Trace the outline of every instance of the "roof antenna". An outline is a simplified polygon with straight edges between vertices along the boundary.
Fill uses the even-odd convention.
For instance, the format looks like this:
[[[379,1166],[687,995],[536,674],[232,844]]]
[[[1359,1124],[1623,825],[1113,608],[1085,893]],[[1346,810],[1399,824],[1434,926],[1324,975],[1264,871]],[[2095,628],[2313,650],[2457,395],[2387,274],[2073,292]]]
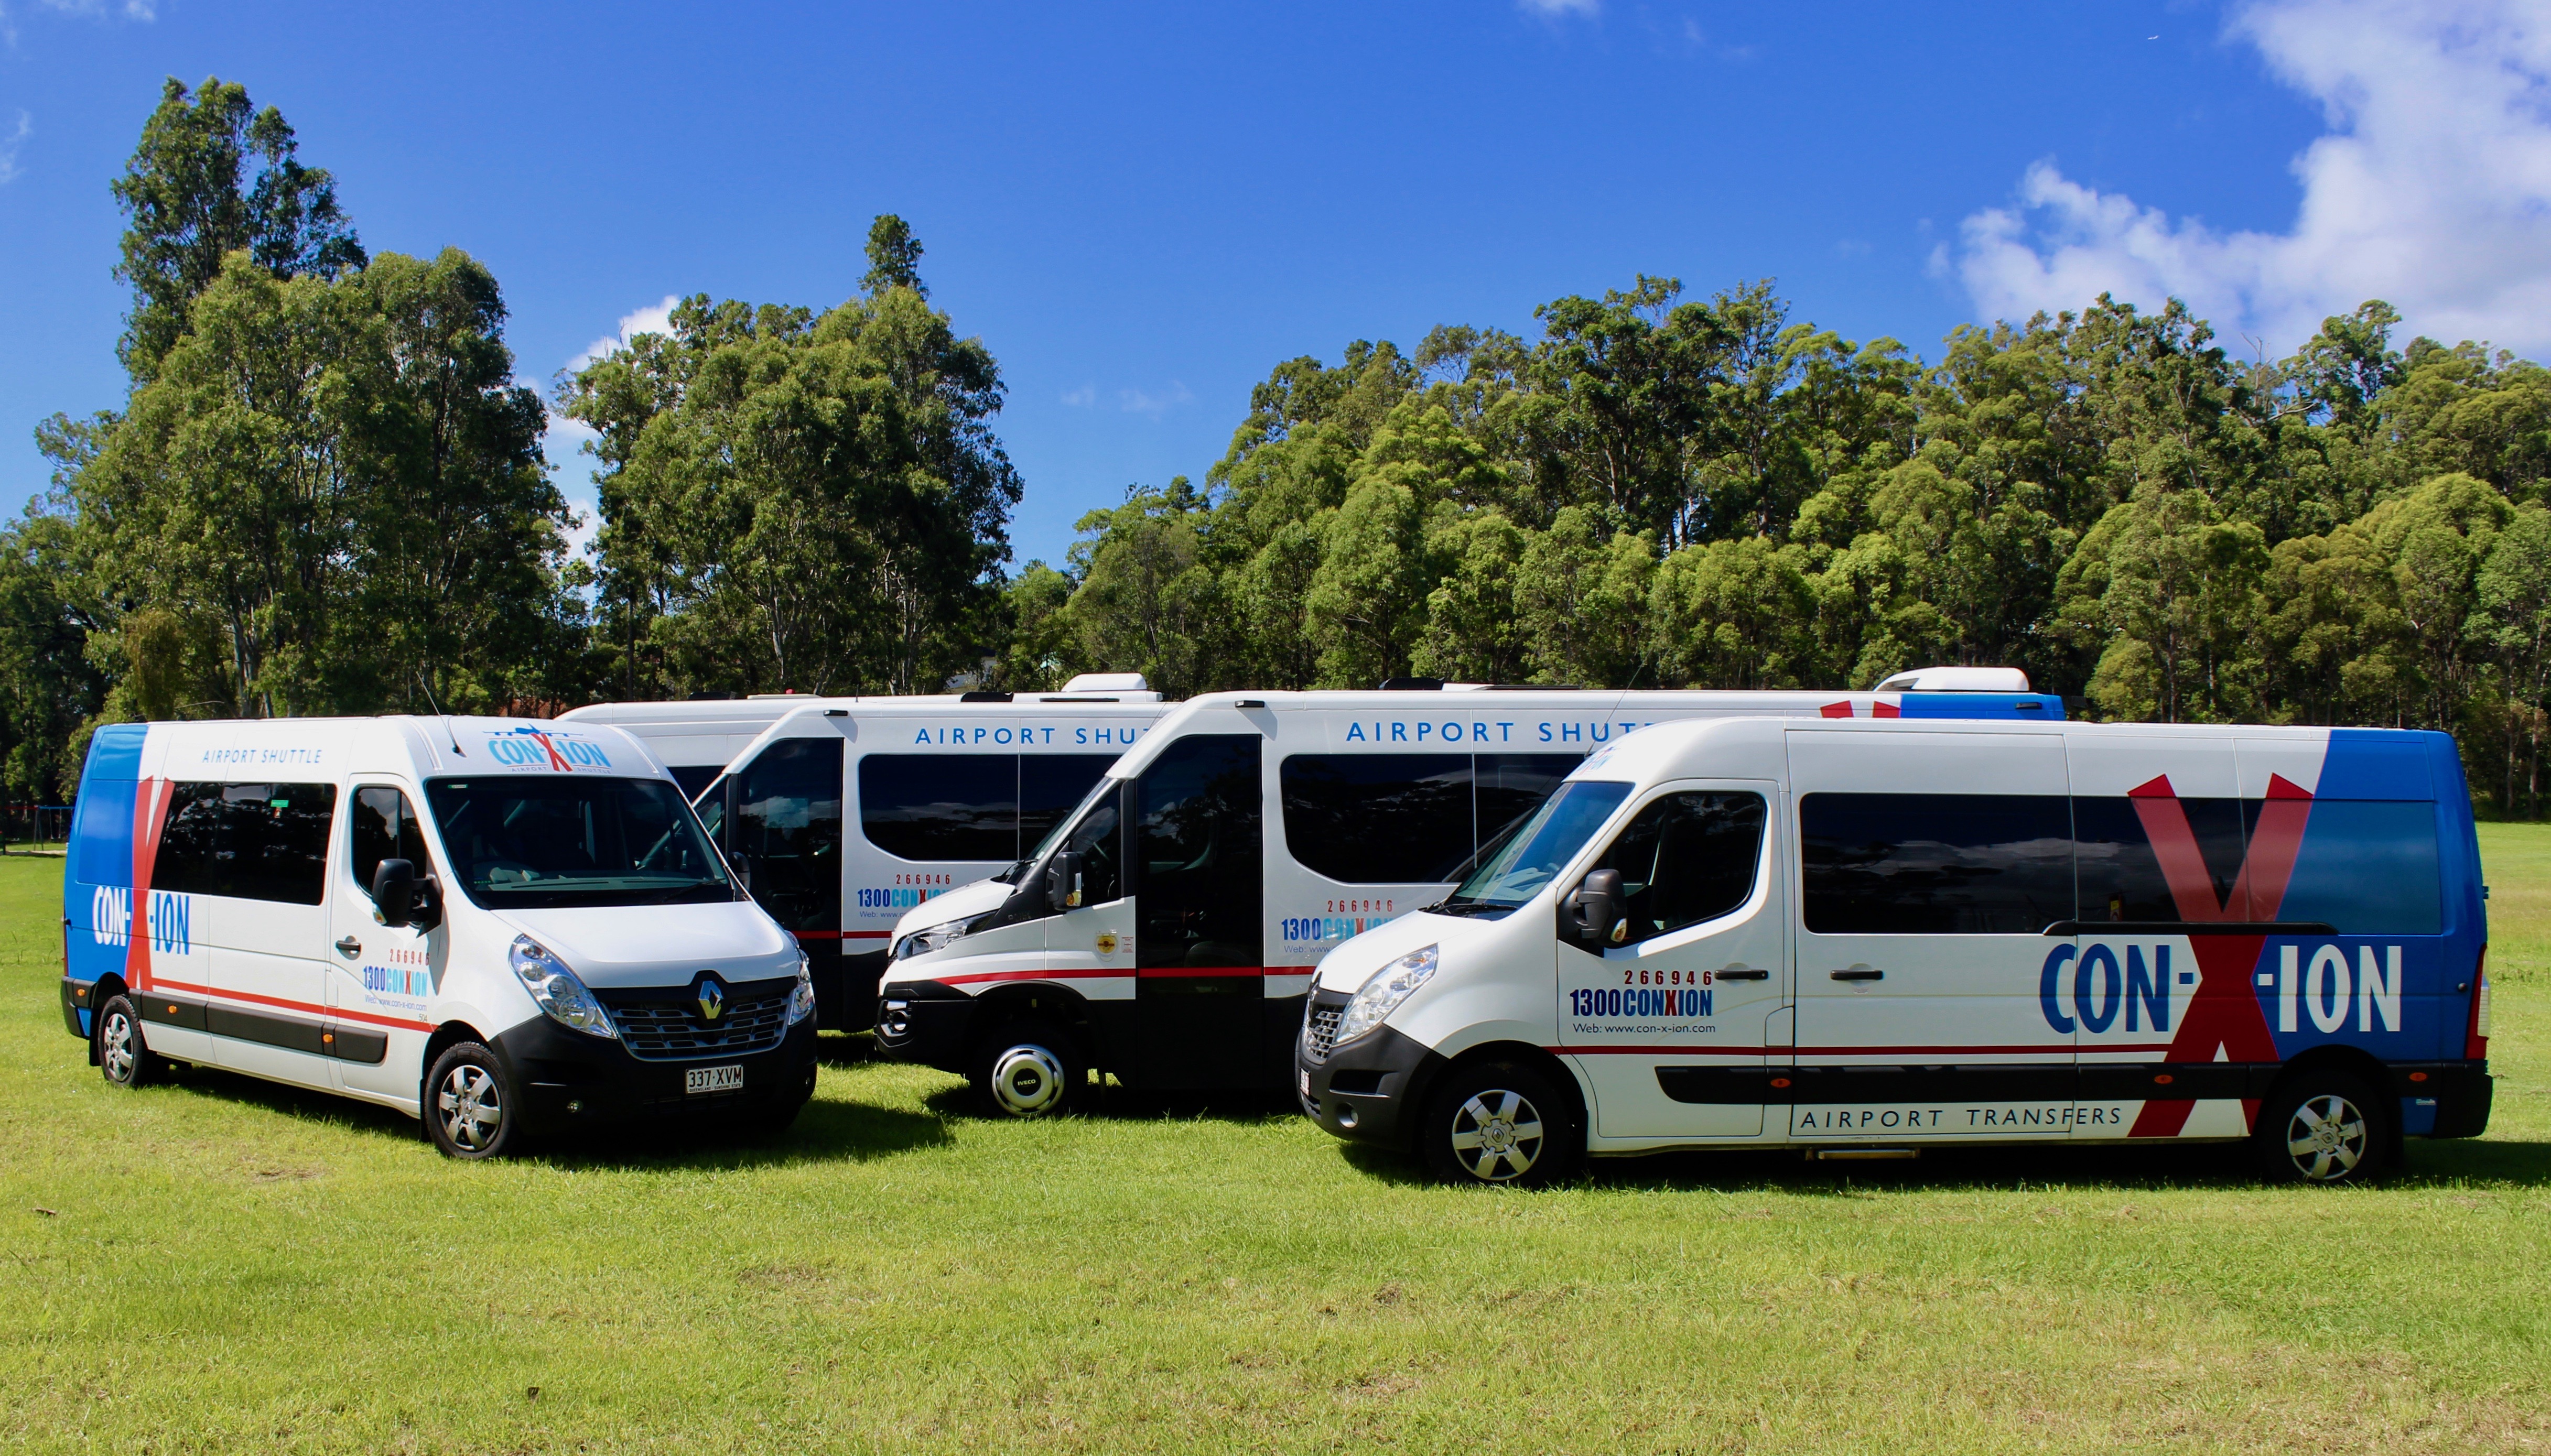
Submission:
[[[449,715],[444,713],[436,702],[423,674],[420,670],[416,676],[420,687],[438,717],[442,719],[454,752],[459,758],[466,755],[458,743],[457,734],[450,724]]]

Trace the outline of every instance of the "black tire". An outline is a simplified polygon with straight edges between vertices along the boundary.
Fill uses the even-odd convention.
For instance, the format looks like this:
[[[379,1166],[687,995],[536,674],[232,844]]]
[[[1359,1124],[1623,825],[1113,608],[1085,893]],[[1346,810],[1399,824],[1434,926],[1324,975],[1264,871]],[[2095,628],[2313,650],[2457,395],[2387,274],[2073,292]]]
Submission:
[[[428,1135],[441,1152],[465,1161],[496,1157],[512,1152],[520,1141],[517,1094],[495,1054],[482,1043],[466,1041],[451,1045],[437,1058],[424,1081],[423,1117]]]
[[[2394,1111],[2362,1078],[2340,1071],[2306,1071],[2289,1079],[2263,1105],[2252,1140],[2261,1175],[2269,1182],[2337,1186],[2370,1184],[2389,1174],[2398,1158],[2399,1136]]]
[[[1024,1021],[1001,1025],[979,1042],[969,1065],[969,1081],[978,1110],[986,1116],[1028,1118],[1060,1116],[1078,1110],[1087,1095],[1089,1064],[1076,1038],[1064,1028],[1046,1022]]]
[[[1447,1182],[1526,1187],[1545,1185],[1572,1170],[1583,1154],[1583,1134],[1573,1102],[1541,1072],[1527,1066],[1487,1061],[1457,1068],[1430,1090],[1420,1110],[1417,1133],[1419,1155],[1433,1174]]]
[[[146,1087],[166,1078],[167,1062],[149,1049],[141,1013],[131,998],[120,994],[109,998],[99,1010],[92,1030],[92,1044],[98,1065],[108,1084],[127,1089]]]

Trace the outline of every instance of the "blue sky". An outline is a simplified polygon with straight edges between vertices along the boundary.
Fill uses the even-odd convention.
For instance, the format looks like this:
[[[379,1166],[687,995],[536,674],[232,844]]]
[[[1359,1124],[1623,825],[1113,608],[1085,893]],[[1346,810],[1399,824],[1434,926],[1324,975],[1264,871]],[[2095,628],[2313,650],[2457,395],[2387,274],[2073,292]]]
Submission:
[[[829,305],[856,289],[868,218],[894,210],[918,230],[934,299],[993,348],[1012,391],[998,429],[1028,484],[1013,532],[1018,556],[1060,557],[1079,513],[1218,458],[1256,381],[1280,359],[1458,321],[1529,332],[1536,303],[1667,273],[1697,293],[1768,275],[1805,318],[1859,339],[1891,334],[1927,356],[1958,322],[2083,302],[2104,286],[2149,301],[2175,291],[2282,352],[2324,314],[2380,292],[2436,333],[2551,346],[2551,153],[2542,4],[1771,6],[1629,0],[1252,6],[333,6],[158,0],[4,0],[0,73],[0,502],[43,489],[34,422],[121,403],[113,346],[128,294],[109,275],[122,223],[107,192],[165,77],[235,79],[287,115],[375,252],[466,248],[504,284],[521,373],[541,382],[674,293]],[[587,465],[564,432],[552,437],[562,485],[588,501]]]

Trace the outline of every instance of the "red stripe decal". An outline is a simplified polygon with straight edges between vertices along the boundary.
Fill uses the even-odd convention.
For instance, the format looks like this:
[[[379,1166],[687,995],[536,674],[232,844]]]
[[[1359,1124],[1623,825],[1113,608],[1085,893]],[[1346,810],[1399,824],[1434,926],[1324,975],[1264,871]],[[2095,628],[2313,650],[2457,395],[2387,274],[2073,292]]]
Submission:
[[[2273,775],[2228,901],[2216,903],[2209,874],[2183,806],[2165,774],[2129,792],[2182,919],[2190,922],[2274,921],[2282,905],[2308,819],[2312,795],[2279,775]],[[2164,1059],[2169,1062],[2212,1062],[2219,1049],[2229,1061],[2276,1062],[2279,1055],[2251,981],[2265,938],[2256,935],[2191,936],[2201,980]],[[2194,1107],[2193,1100],[2146,1101],[2129,1136],[2178,1136]],[[2257,1102],[2244,1100],[2245,1121],[2256,1122]]]
[[[1900,717],[1900,709],[1897,704],[1881,700],[1873,704],[1872,717],[1878,719],[1895,719]]]
[[[1243,967],[1141,967],[1134,973],[1142,979],[1170,978],[1256,978],[1265,975],[1264,967],[1249,966]]]
[[[1744,1047],[1702,1047],[1680,1045],[1561,1045],[1544,1047],[1551,1052],[1566,1054],[1607,1054],[1826,1057],[1831,1056],[1979,1055],[2044,1056],[2069,1054],[2073,1049],[2067,1044],[1976,1046],[1836,1046],[1748,1048]],[[2138,1043],[2104,1046],[2098,1050],[2123,1053],[2168,1051],[2166,1043]]]
[[[160,989],[298,1012],[315,1016],[422,1031],[434,1031],[435,1024],[342,1008],[329,1008],[295,1000],[199,985],[161,980],[155,984]]]
[[[1135,973],[1131,970],[1109,969],[1051,969],[980,973],[935,978],[941,985],[957,985],[993,982],[1111,978],[1132,978]]]
[[[1854,717],[1853,706],[1849,701],[1822,705],[1819,709],[1819,717],[1827,719],[1848,719]]]

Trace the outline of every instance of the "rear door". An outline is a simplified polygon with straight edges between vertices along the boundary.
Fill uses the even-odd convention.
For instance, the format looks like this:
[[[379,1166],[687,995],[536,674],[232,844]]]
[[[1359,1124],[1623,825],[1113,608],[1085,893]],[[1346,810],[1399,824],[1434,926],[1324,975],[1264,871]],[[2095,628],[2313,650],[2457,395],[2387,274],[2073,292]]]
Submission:
[[[1595,1132],[1604,1137],[1753,1137],[1761,1134],[1768,1080],[1766,1036],[1787,993],[1786,896],[1770,806],[1779,801],[1776,784],[1748,781],[1688,781],[1669,785],[1634,814],[1592,867],[1620,872],[1627,900],[1624,920],[1600,950],[1586,947],[1562,924],[1558,938],[1558,1016],[1562,1041],[1595,1089]]]
[[[1278,1081],[1263,985],[1262,736],[1245,734],[1187,734],[1155,759],[1132,788],[1135,810],[1128,836],[1136,887],[1135,962],[1140,1083],[1169,1088],[1249,1087]]]
[[[263,1076],[327,1088],[336,1085],[324,1038],[326,1010],[327,859],[338,794],[335,784],[181,782],[173,785],[153,882],[179,879],[195,901],[191,932],[208,946],[212,989],[206,1022],[216,1065]]]
[[[1787,735],[1801,861],[1791,1134],[1800,1139],[2070,1134],[2076,1098],[2074,1034],[2049,1015],[2041,988],[2071,962],[2074,871],[2066,755],[2057,734],[1793,728]]]

